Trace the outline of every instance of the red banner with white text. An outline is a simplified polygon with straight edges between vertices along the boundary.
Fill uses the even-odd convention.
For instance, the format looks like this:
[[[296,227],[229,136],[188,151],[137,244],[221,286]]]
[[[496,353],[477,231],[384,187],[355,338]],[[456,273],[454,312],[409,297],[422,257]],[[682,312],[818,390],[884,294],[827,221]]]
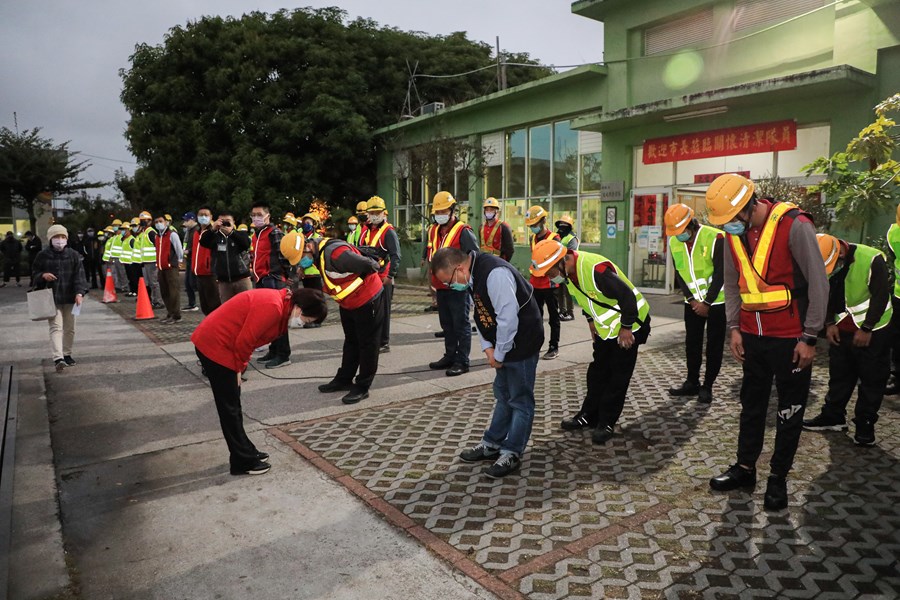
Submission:
[[[757,124],[732,128],[714,130],[647,140],[643,143],[643,164],[653,164],[733,155],[792,150],[797,147],[797,124],[791,120]]]

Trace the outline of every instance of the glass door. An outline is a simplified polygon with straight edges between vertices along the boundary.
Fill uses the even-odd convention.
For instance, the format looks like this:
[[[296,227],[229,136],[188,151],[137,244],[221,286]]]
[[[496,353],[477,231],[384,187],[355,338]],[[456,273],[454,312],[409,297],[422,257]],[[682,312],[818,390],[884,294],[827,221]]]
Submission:
[[[668,293],[669,265],[667,258],[667,246],[663,225],[663,218],[669,204],[670,188],[639,188],[632,191],[631,204],[631,229],[629,255],[629,277],[634,285],[643,292],[661,294]]]
[[[707,186],[706,185],[699,187],[680,187],[675,189],[674,198],[674,203],[681,203],[685,204],[694,210],[695,217],[702,223],[706,223],[706,216],[707,212],[706,207],[705,193]]]

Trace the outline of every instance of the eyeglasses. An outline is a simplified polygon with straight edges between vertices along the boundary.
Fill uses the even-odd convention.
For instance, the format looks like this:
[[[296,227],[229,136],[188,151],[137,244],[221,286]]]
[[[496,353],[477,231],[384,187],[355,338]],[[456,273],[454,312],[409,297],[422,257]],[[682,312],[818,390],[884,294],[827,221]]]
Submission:
[[[446,287],[450,287],[451,283],[454,281],[456,272],[460,269],[458,265],[453,271],[451,275],[451,278],[447,281],[446,282],[442,281],[440,282]]]

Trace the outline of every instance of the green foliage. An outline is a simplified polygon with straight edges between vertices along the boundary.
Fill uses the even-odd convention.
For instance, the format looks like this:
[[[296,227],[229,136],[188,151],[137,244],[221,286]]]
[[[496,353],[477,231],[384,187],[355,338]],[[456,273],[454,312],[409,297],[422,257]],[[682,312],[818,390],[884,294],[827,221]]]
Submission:
[[[816,193],[811,193],[809,189],[784,178],[770,176],[755,180],[757,194],[761,197],[771,197],[779,201],[793,203],[812,216],[817,230],[822,233],[830,230],[833,218],[832,211],[826,204],[822,203],[820,195]]]
[[[78,231],[84,231],[89,227],[93,227],[98,232],[110,224],[113,219],[118,218],[124,220],[137,216],[137,212],[127,210],[116,201],[103,198],[99,195],[92,197],[83,191],[79,196],[70,198],[67,200],[74,211],[57,221],[63,225],[73,234]]]
[[[88,161],[78,161],[75,157],[76,153],[68,149],[69,142],[57,144],[51,140],[40,136],[40,128],[27,129],[19,133],[4,127],[0,129],[0,186],[12,191],[12,203],[27,212],[32,230],[36,230],[36,218],[44,209],[45,202],[38,199],[39,194],[56,195],[105,186],[104,182],[89,182],[81,180],[80,176],[89,166]]]
[[[415,65],[419,73],[457,73],[484,66],[491,61],[491,46],[471,41],[461,32],[435,37],[383,27],[366,18],[348,22],[346,13],[336,8],[314,9],[306,8],[269,15],[257,12],[235,18],[207,17],[169,31],[162,46],[137,45],[129,69],[122,71],[123,87],[121,98],[131,116],[125,136],[141,165],[134,178],[146,209],[176,211],[205,203],[243,215],[253,199],[265,199],[279,212],[319,197],[333,207],[347,206],[372,195],[375,175],[373,130],[399,120],[409,84],[409,65]],[[496,74],[488,69],[459,79],[417,79],[417,89],[422,102],[440,101],[451,104],[492,92]],[[508,85],[516,85],[548,74],[543,68],[508,67]],[[528,55],[516,55],[516,62],[528,62]]]
[[[811,190],[824,192],[834,209],[837,224],[847,229],[859,229],[859,240],[866,242],[866,223],[894,209],[900,197],[898,182],[900,175],[900,164],[892,158],[900,138],[900,131],[893,120],[887,116],[888,112],[900,110],[900,94],[896,94],[875,107],[876,119],[862,130],[848,145],[845,152],[839,152],[830,157],[821,157],[805,167],[807,175],[824,174],[826,179]]]

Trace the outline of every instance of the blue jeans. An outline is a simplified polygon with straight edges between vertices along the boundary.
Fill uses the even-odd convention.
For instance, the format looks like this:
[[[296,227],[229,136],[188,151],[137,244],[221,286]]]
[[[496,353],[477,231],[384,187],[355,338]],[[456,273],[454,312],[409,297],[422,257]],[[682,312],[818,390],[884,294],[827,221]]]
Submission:
[[[521,361],[503,363],[502,369],[497,369],[493,387],[496,402],[490,426],[485,432],[482,442],[487,446],[494,449],[500,449],[501,454],[513,454],[521,458],[531,434],[535,408],[534,389],[539,352]]]
[[[447,289],[437,290],[436,294],[440,325],[444,333],[445,352],[444,357],[450,359],[456,364],[468,366],[472,332],[469,316],[472,310],[473,301],[469,293],[464,291],[460,292]]]

